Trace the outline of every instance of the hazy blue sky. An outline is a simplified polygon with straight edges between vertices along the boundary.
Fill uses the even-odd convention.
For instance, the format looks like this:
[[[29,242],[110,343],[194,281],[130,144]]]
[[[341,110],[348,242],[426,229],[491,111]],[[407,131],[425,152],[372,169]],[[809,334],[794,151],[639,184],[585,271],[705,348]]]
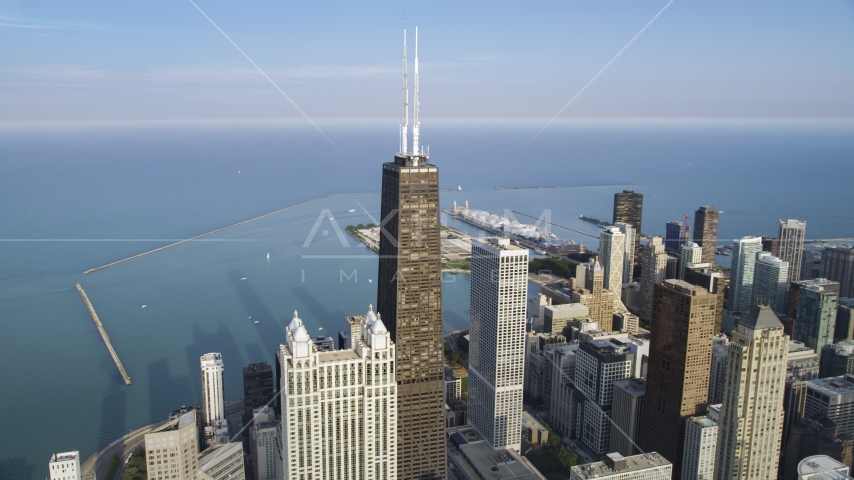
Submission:
[[[404,15],[412,35],[419,24],[423,118],[551,118],[664,6],[668,0],[540,2],[299,2],[252,0],[236,2],[196,0],[198,5],[312,117],[318,119],[394,119],[399,113],[401,40]],[[187,0],[110,1],[0,0],[0,122],[37,121],[228,119],[287,119],[301,116]],[[676,0],[585,92],[560,118],[595,117],[833,119],[854,117],[854,1],[708,1]]]

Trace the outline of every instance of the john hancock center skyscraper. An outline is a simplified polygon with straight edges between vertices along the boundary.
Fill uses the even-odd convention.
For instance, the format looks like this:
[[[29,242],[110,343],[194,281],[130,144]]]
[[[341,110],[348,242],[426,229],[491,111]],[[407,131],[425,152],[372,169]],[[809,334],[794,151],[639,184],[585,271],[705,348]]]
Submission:
[[[428,155],[419,144],[419,127],[417,31],[416,38],[412,146],[411,151],[407,149],[409,99],[407,83],[406,42],[404,31],[403,92],[403,118],[400,151],[391,162],[383,164],[381,207],[381,226],[378,281],[378,310],[397,348],[398,420],[398,474],[400,479],[445,479],[445,458],[443,378],[441,275],[438,167],[428,164]]]

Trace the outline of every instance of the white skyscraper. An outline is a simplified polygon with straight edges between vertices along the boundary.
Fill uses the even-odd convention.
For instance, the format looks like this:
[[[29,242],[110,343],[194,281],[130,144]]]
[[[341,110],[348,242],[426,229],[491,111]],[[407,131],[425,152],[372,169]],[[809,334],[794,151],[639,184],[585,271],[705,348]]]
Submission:
[[[254,480],[281,480],[283,471],[281,454],[279,448],[281,444],[280,431],[280,424],[276,421],[274,412],[271,407],[263,407],[254,410],[254,421],[249,430],[250,436],[250,450],[252,462],[254,469]]]
[[[716,422],[704,414],[703,416],[689,417],[686,424],[682,471],[682,480],[714,480],[718,426]]]
[[[204,400],[204,405],[205,423],[209,424],[217,420],[221,420],[225,419],[224,409],[223,376],[224,368],[221,353],[209,353],[201,356],[202,385]]]
[[[56,453],[52,455],[49,464],[50,480],[81,480],[81,474],[79,458],[79,452],[75,451],[74,452]]]
[[[525,323],[529,253],[527,249],[510,244],[508,239],[492,238],[472,243],[471,272],[471,284],[468,421],[493,449],[511,448],[521,451],[521,421],[523,401],[525,348]]]
[[[637,244],[637,233],[634,227],[628,223],[618,222],[614,224],[625,236],[625,250],[623,266],[623,283],[631,283],[633,280],[633,271],[635,260],[635,252]]]
[[[379,315],[369,311],[360,324],[360,338],[353,338],[353,349],[319,352],[296,313],[286,332],[287,343],[280,346],[279,357],[281,362],[283,478],[287,480],[325,480],[340,479],[357,480],[397,478],[397,386],[395,378],[395,347]]]
[[[783,325],[770,308],[765,306],[754,306],[742,319],[732,334],[727,363],[726,384],[720,414],[715,478],[719,480],[763,480],[777,478],[784,415],[783,400],[787,369],[787,359],[789,348],[789,337],[783,333]]]
[[[753,304],[761,303],[769,305],[777,315],[785,315],[787,307],[786,299],[788,283],[787,282],[789,267],[788,263],[768,253],[758,253],[754,269]]]
[[[609,227],[600,232],[599,241],[599,261],[602,267],[604,274],[604,289],[608,290],[615,294],[616,298],[620,298],[621,290],[623,282],[624,270],[624,260],[626,248],[626,235],[616,227]]]
[[[702,248],[697,243],[691,242],[687,242],[681,246],[679,267],[678,274],[678,279],[684,279],[684,273],[688,264],[697,264],[702,262]]]
[[[202,380],[202,385],[205,432],[205,437],[208,444],[227,442],[228,431],[227,422],[225,418],[224,403],[223,373],[224,369],[221,353],[208,353],[200,357]]]
[[[806,222],[791,219],[784,221],[780,219],[780,225],[778,241],[778,256],[783,262],[788,262],[789,268],[787,278],[787,282],[792,281],[796,281],[800,279],[801,266],[805,234]]]
[[[667,257],[662,237],[653,237],[648,244],[644,247],[642,259],[641,285],[640,300],[640,319],[648,323],[651,319],[652,313],[653,294],[654,284],[661,283],[665,280]]]
[[[730,287],[727,308],[732,311],[738,311],[744,313],[748,312],[753,305],[753,294],[754,272],[757,253],[762,251],[761,237],[755,236],[748,236],[734,241],[732,254]]]

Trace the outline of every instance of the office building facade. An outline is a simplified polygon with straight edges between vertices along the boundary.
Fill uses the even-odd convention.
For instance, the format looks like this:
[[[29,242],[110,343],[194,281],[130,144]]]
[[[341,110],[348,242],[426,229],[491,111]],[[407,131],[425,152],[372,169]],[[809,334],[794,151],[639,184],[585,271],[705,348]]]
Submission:
[[[727,365],[726,387],[720,413],[716,469],[716,480],[745,479],[772,479],[777,477],[784,415],[783,406],[789,339],[783,332],[783,325],[771,309],[765,306],[754,306],[743,318],[732,334]]]
[[[575,371],[575,385],[581,394],[578,415],[577,433],[582,443],[599,455],[608,453],[611,428],[610,414],[614,395],[614,382],[631,378],[634,369],[635,355],[627,348],[604,339],[597,339],[581,342],[577,352],[577,363]]]
[[[556,347],[550,351],[549,359],[552,364],[552,384],[549,406],[549,419],[553,427],[566,436],[575,435],[575,421],[576,403],[575,399],[576,391],[574,385],[577,362],[577,352],[579,344],[575,343]]]
[[[493,238],[486,242],[474,240],[472,244],[469,368],[469,396],[468,419],[491,447],[521,449],[521,419],[524,382],[525,340],[525,323],[529,250],[511,244],[509,239]]]
[[[273,398],[275,394],[275,390],[273,376],[273,369],[269,364],[263,363],[253,363],[243,368],[244,404],[245,409],[244,424],[253,418],[253,414],[254,410],[266,406]]]
[[[296,313],[286,332],[287,343],[279,347],[282,364],[282,436],[283,478],[288,480],[377,479],[408,478],[398,474],[397,383],[395,379],[395,345],[379,314],[375,322],[366,321],[361,324],[360,338],[353,339],[354,349],[320,353]],[[443,406],[442,421],[444,427],[445,415]]]
[[[407,146],[408,128],[408,91],[404,74],[404,116],[400,150],[392,162],[383,163],[381,201],[381,228],[377,285],[377,310],[388,322],[387,326],[396,349],[397,383],[398,453],[399,469],[396,474],[403,478],[444,479],[446,466],[444,433],[445,417],[443,397],[444,374],[440,233],[439,176],[438,167],[428,163],[429,155],[420,147],[418,112],[418,81],[416,52],[414,117],[411,149]]]
[[[713,331],[716,297],[705,289],[680,280],[667,280],[662,284],[655,285],[655,290],[651,329],[651,352],[647,376],[647,388],[639,440],[640,447],[647,451],[657,451],[672,462],[676,471],[681,472],[686,420],[690,417],[704,414],[708,404],[708,394]]]
[[[833,344],[835,329],[837,302],[837,296],[836,292],[829,291],[818,285],[813,285],[801,290],[795,320],[795,339],[801,341],[820,355],[824,346]]]
[[[200,453],[199,461],[199,480],[245,480],[244,452],[242,442],[232,442],[213,446]]]
[[[615,452],[603,456],[605,460],[572,467],[570,473],[570,480],[671,480],[674,470],[673,466],[667,459],[656,452],[651,452],[627,457]]]
[[[617,452],[625,456],[635,455],[640,453],[637,443],[641,417],[643,409],[643,401],[646,391],[646,381],[641,378],[633,378],[614,382],[612,417],[612,421],[610,436],[609,452]]]
[[[844,376],[845,375],[854,375],[854,340],[848,340],[846,339],[831,345],[825,345],[822,350],[818,377],[823,378]]]
[[[717,334],[713,337],[708,396],[708,402],[711,404],[718,404],[722,403],[724,390],[726,386],[726,370],[729,346],[729,337],[725,334]]]
[[[785,221],[780,220],[778,240],[778,247],[776,256],[789,265],[789,269],[787,277],[787,282],[800,280],[802,256],[804,245],[806,222],[790,219]]]
[[[719,213],[714,206],[701,206],[696,210],[694,218],[694,226],[693,241],[701,247],[702,253],[700,263],[708,263],[713,266],[715,262],[715,255]]]
[[[854,247],[850,246],[839,245],[837,246],[826,248],[823,253],[822,262],[822,276],[828,279],[840,283],[840,296],[843,298],[849,298],[854,297]]]
[[[689,265],[693,266],[702,262],[702,258],[703,250],[696,242],[687,242],[680,246],[680,255],[677,278],[684,281],[685,275],[685,271]]]
[[[599,242],[599,261],[603,269],[604,288],[615,294],[619,298],[623,281],[624,271],[623,269],[626,245],[626,235],[616,227],[610,227],[600,231]]]
[[[753,290],[756,255],[762,251],[761,237],[750,236],[734,240],[732,251],[730,286],[727,306],[728,310],[744,313],[750,311],[753,305]]]
[[[81,480],[81,474],[79,456],[79,451],[56,453],[52,454],[49,463],[49,470],[50,480]]]
[[[614,224],[625,236],[625,243],[623,263],[623,283],[631,283],[634,277],[635,253],[638,249],[638,235],[633,225],[623,222],[618,222]]]
[[[177,418],[153,430],[144,435],[144,445],[147,462],[147,474],[148,480],[172,479],[183,480],[194,480],[198,478],[199,460],[198,462],[199,448],[197,433],[196,410],[191,410]]]
[[[787,308],[786,298],[788,283],[788,273],[789,267],[788,263],[767,253],[758,253],[754,269],[753,304],[768,304],[777,315],[785,315]]]
[[[682,245],[690,241],[690,227],[685,223],[677,221],[671,221],[666,224],[665,235],[665,249],[671,252],[680,253]]]
[[[806,382],[807,390],[805,412],[805,417],[816,416],[826,416],[838,426],[840,434],[844,434],[854,439],[854,376],[850,375],[843,376],[816,379]]]
[[[686,422],[685,439],[683,455],[682,480],[713,480],[714,476],[716,455],[718,426],[716,422],[707,416],[703,415],[689,418]]]
[[[282,452],[282,440],[280,436],[280,423],[276,419],[274,410],[269,407],[261,407],[253,411],[254,422],[249,428],[249,437],[250,455],[253,468],[254,480],[282,480],[283,468],[281,450]]]
[[[640,319],[647,323],[651,320],[653,300],[653,285],[664,282],[665,276],[667,256],[664,249],[663,240],[661,237],[653,237],[644,248],[642,259],[642,264],[640,302]]]

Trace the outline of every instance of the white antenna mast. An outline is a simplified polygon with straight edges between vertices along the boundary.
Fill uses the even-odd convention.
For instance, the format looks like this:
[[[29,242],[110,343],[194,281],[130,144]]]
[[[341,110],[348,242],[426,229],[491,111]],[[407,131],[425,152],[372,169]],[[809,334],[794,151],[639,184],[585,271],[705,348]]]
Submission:
[[[415,58],[414,73],[415,77],[414,94],[414,106],[413,129],[413,138],[412,142],[413,146],[413,152],[416,156],[420,153],[419,140],[419,126],[420,126],[418,118],[419,108],[419,97],[418,52],[418,28],[416,25],[415,44]]]
[[[407,72],[406,28],[404,28],[403,66],[403,122],[401,126],[401,154],[407,154],[408,131],[408,104],[409,100],[408,95]]]

